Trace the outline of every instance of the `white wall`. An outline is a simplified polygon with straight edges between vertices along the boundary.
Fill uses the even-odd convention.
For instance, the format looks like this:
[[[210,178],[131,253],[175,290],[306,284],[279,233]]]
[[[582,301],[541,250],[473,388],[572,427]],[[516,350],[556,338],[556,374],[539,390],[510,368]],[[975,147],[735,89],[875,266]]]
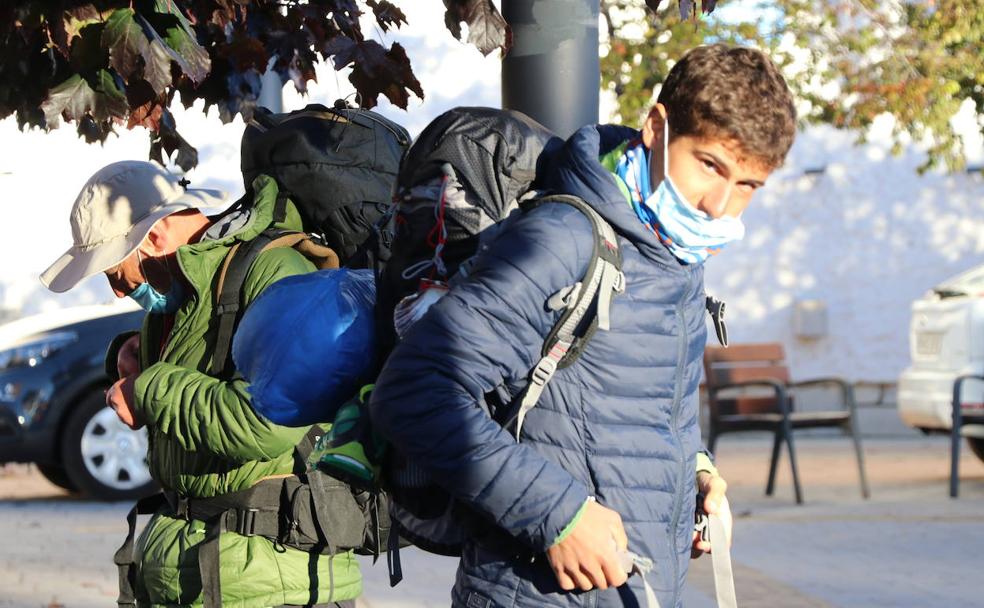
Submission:
[[[707,264],[706,290],[728,302],[727,318],[732,342],[781,341],[786,345],[794,377],[803,378],[838,374],[855,381],[893,382],[908,363],[909,304],[940,281],[984,262],[984,180],[980,175],[931,173],[919,176],[915,170],[925,157],[914,149],[898,159],[889,155],[886,141],[891,121],[878,121],[867,146],[853,146],[853,135],[830,128],[814,128],[798,136],[785,167],[773,175],[743,216],[748,230],[744,241],[730,246]],[[793,307],[798,299],[819,299],[827,305],[828,333],[824,338],[805,340],[794,336]],[[969,137],[971,162],[980,162],[979,140]],[[806,176],[803,170],[826,166],[823,175]]]

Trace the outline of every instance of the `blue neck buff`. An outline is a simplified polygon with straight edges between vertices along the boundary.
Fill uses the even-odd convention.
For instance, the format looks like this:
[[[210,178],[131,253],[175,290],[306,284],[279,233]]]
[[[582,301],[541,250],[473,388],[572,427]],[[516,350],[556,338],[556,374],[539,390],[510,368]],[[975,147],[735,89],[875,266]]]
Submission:
[[[652,230],[677,259],[686,264],[703,263],[708,257],[717,253],[728,243],[743,238],[745,230],[739,217],[725,216],[715,219],[690,204],[671,180],[668,169],[668,120],[664,120],[663,154],[664,166],[663,179],[653,192],[650,182],[650,155],[641,140],[631,143],[617,163],[616,174],[627,186],[630,196],[630,203],[640,220]]]

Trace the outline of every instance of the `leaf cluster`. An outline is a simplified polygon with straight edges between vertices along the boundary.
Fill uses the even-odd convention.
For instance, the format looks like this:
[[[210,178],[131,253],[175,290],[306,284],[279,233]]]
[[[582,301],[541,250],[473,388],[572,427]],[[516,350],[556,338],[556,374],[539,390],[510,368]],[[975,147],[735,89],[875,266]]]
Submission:
[[[955,131],[951,120],[967,99],[973,103],[978,117],[984,116],[984,5],[978,0],[876,2],[872,0],[761,0],[743,5],[746,10],[728,15],[710,15],[717,2],[711,1],[700,4],[704,17],[698,14],[694,0],[678,0],[679,11],[659,6],[658,0],[602,0],[602,11],[608,23],[609,45],[602,59],[603,86],[615,92],[622,121],[633,123],[641,120],[674,60],[694,46],[719,41],[752,45],[766,50],[782,69],[799,102],[803,123],[826,123],[857,132],[861,141],[878,116],[892,115],[894,151],[898,154],[910,141],[930,141],[928,157],[921,171],[939,164],[956,171],[965,165],[962,134]]]
[[[147,128],[151,134],[151,158],[172,157],[186,171],[197,164],[197,152],[179,133],[169,108],[176,95],[185,108],[203,100],[205,110],[217,106],[221,121],[228,122],[238,115],[249,121],[260,93],[261,76],[269,69],[303,93],[316,78],[315,65],[329,60],[336,70],[351,68],[349,77],[362,107],[373,108],[380,96],[405,109],[410,95],[425,96],[404,48],[396,41],[388,46],[364,33],[362,16],[371,14],[373,25],[385,33],[408,23],[405,14],[390,0],[12,0],[0,4],[0,120],[14,114],[20,127],[57,128],[62,121],[74,123],[79,134],[90,142],[103,141],[119,126]],[[490,0],[445,0],[447,28],[460,39],[462,21],[468,26],[468,40],[485,53],[509,50],[510,31]]]

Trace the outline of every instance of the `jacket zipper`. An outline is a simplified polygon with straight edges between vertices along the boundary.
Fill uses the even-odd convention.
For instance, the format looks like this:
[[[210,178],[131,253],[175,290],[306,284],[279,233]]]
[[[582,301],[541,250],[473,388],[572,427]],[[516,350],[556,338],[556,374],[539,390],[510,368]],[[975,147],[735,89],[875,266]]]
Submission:
[[[675,607],[679,600],[679,557],[676,552],[676,536],[684,495],[683,488],[687,484],[679,482],[685,480],[687,460],[685,455],[680,437],[678,420],[682,394],[688,339],[688,327],[685,304],[691,290],[692,273],[688,273],[686,288],[681,299],[677,304],[678,315],[681,321],[681,329],[678,350],[677,373],[673,406],[670,423],[678,451],[680,463],[680,473],[678,477],[678,490],[675,497],[671,523],[670,545],[673,569],[674,595],[671,607]]]

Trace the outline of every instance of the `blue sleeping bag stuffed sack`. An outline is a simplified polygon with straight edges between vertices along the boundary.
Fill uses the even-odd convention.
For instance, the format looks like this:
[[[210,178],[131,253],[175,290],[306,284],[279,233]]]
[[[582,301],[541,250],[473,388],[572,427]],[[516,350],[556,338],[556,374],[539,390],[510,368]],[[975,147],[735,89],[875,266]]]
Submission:
[[[239,324],[233,342],[233,358],[236,368],[248,382],[254,410],[274,423],[287,426],[303,426],[332,420],[339,407],[356,393],[365,381],[370,380],[375,358],[375,333],[374,320],[375,284],[371,270],[336,269],[326,270],[284,278],[269,287],[252,303]]]

